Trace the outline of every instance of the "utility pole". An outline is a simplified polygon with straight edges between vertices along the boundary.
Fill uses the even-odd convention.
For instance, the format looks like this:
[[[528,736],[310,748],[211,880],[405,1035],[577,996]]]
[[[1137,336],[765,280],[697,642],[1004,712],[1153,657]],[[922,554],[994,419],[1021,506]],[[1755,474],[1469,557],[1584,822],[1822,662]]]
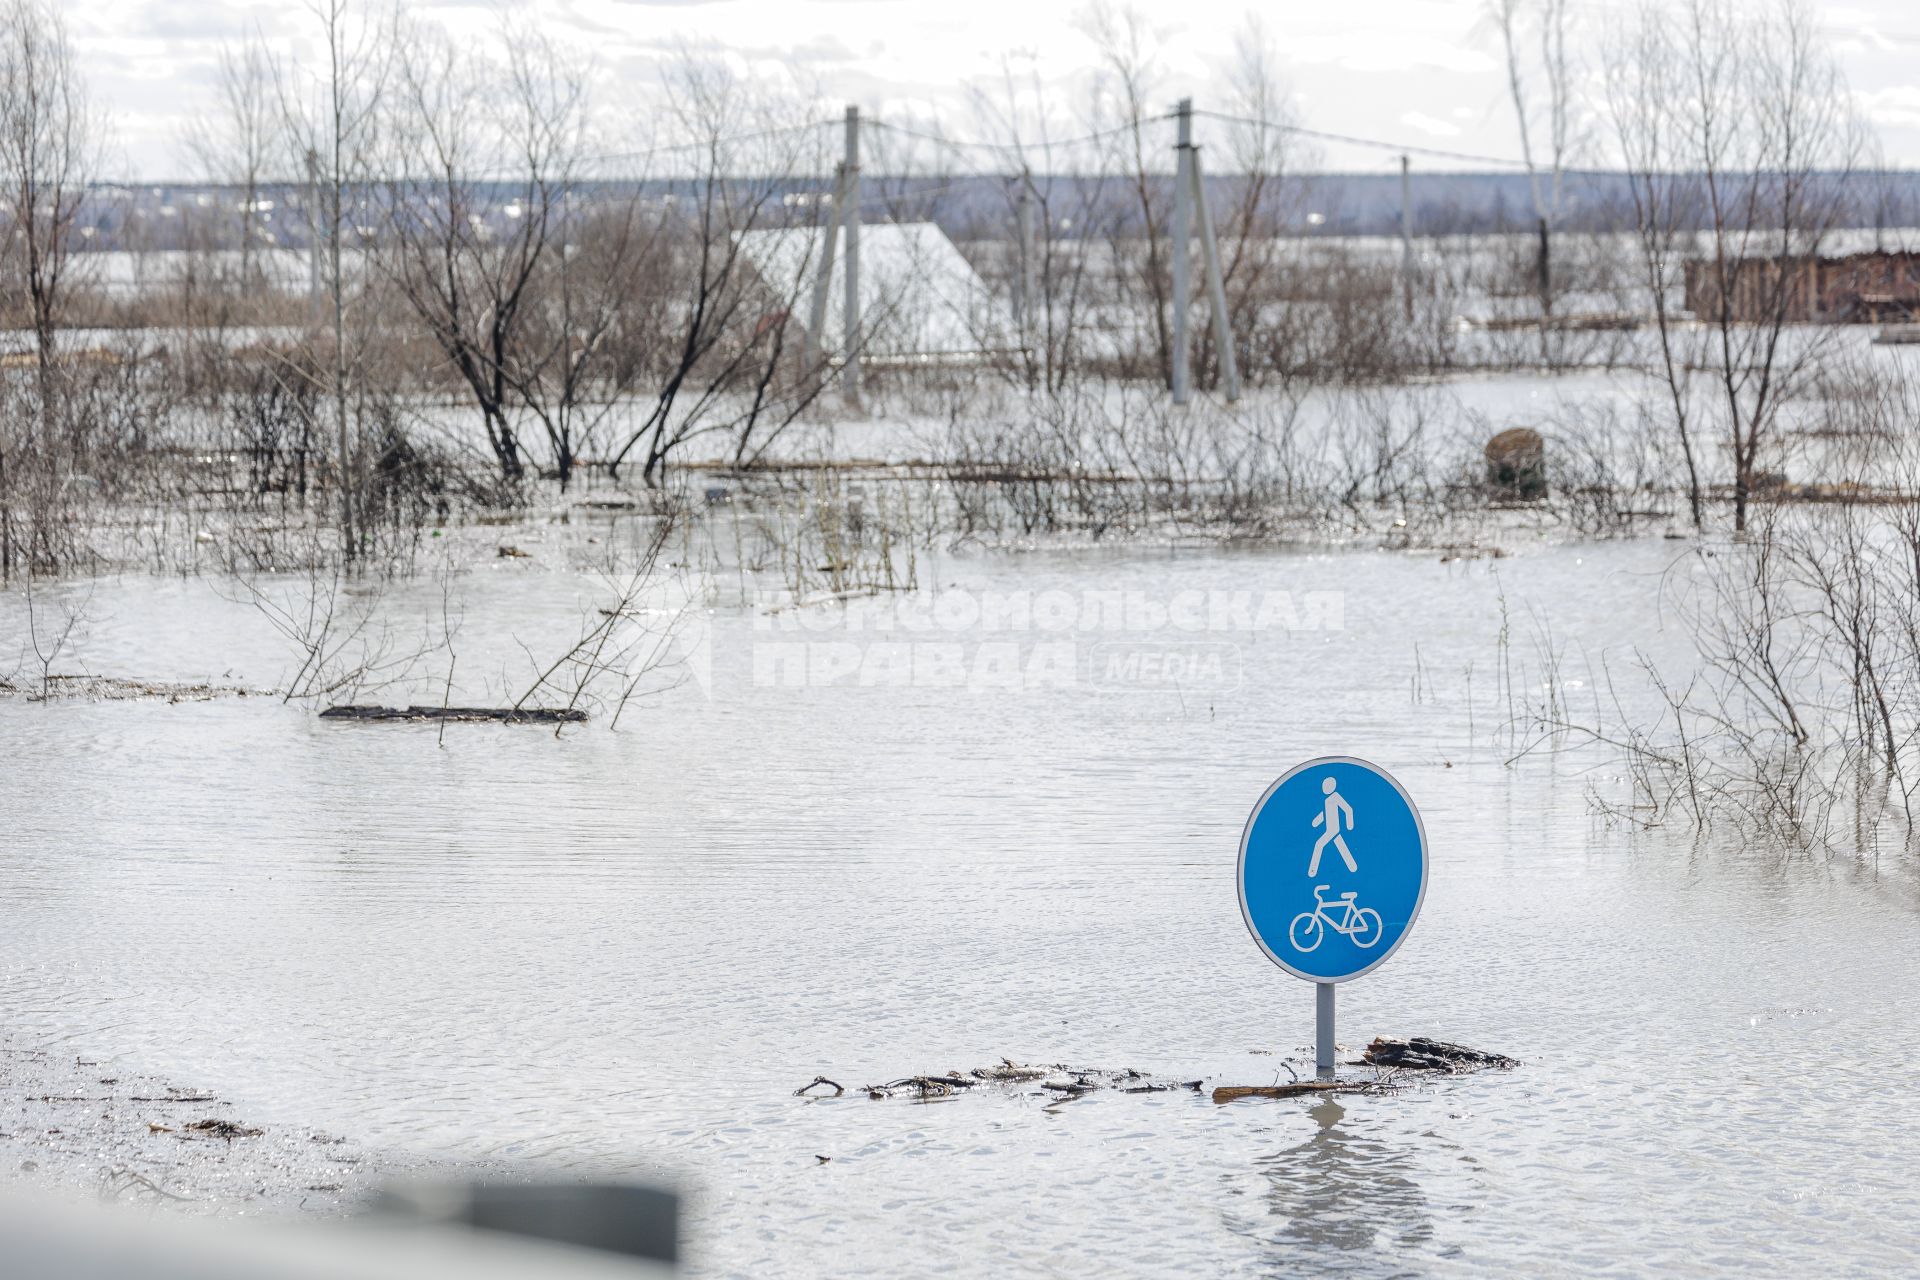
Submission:
[[[1176,175],[1171,244],[1172,311],[1171,393],[1174,405],[1186,405],[1190,395],[1189,309],[1190,283],[1191,204],[1193,184],[1191,113],[1191,98],[1182,98],[1177,105]]]
[[[320,317],[322,292],[321,247],[319,165],[318,156],[311,147],[305,151],[305,164],[307,180],[307,210],[310,236],[308,257],[309,296],[312,313],[316,323]]]
[[[1216,350],[1219,358],[1222,389],[1227,400],[1238,400],[1240,385],[1215,231],[1205,193],[1199,150],[1192,142],[1192,99],[1181,99],[1177,106],[1176,173],[1172,227],[1172,397],[1174,405],[1188,404],[1191,390],[1190,313],[1191,289],[1190,275],[1193,222],[1197,218]]]
[[[830,210],[821,223],[823,238],[817,275],[810,308],[806,348],[807,368],[824,378],[826,371],[825,362],[828,355],[824,332],[840,223],[843,219],[846,205],[847,177],[844,163],[836,166]]]
[[[1034,374],[1040,364],[1037,317],[1042,304],[1039,285],[1039,264],[1035,239],[1034,212],[1035,194],[1030,171],[1022,169],[1016,197],[1016,215],[1019,255],[1016,288],[1016,319],[1023,356],[1027,366],[1030,390]]]
[[[1410,189],[1410,157],[1404,153],[1400,158],[1402,209],[1401,213],[1402,255],[1402,280],[1406,320],[1411,323],[1414,316],[1414,280],[1413,218]]]
[[[1538,239],[1538,253],[1537,270],[1543,317],[1550,315],[1552,307],[1552,288],[1549,221],[1544,215],[1537,219]]]
[[[849,403],[857,403],[860,389],[860,348],[863,338],[860,329],[861,322],[859,262],[860,194],[859,109],[856,105],[848,105],[845,115],[845,158],[843,162],[845,177],[846,199],[841,219],[845,237],[845,284],[843,326],[844,359],[843,390]]]
[[[1212,217],[1206,195],[1199,147],[1189,147],[1187,151],[1192,187],[1192,203],[1199,225],[1205,274],[1222,389],[1229,402],[1239,399],[1240,387],[1236,356],[1224,291],[1223,275]]]

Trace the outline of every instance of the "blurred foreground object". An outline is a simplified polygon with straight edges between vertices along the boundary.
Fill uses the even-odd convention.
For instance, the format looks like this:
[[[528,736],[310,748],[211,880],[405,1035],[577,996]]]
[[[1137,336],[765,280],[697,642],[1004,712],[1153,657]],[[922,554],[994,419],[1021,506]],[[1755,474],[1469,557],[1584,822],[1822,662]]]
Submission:
[[[675,1263],[678,1256],[678,1197],[668,1190],[629,1184],[498,1185],[479,1183],[405,1184],[382,1191],[365,1222],[387,1229],[409,1226],[476,1229],[605,1251],[656,1262]]]
[[[411,1280],[490,1280],[534,1276],[549,1280],[644,1280],[672,1276],[677,1252],[677,1199],[671,1192],[622,1185],[484,1186],[475,1184],[401,1189],[384,1193],[372,1214],[332,1223],[258,1221],[149,1215],[27,1196],[0,1198],[0,1256],[7,1276],[73,1280]]]

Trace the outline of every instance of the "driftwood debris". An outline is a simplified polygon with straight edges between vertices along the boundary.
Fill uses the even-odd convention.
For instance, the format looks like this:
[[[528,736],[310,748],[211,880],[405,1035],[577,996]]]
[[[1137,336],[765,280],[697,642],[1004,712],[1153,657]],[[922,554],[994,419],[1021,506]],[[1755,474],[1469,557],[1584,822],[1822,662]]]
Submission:
[[[130,1095],[129,1101],[140,1103],[191,1103],[196,1104],[217,1101],[216,1095],[209,1093],[183,1094],[163,1095]],[[112,1102],[116,1100],[112,1095],[36,1095],[27,1097],[27,1101],[49,1103]]]
[[[1050,1107],[1103,1089],[1130,1094],[1201,1090],[1203,1081],[1158,1081],[1148,1073],[1129,1068],[1116,1070],[1072,1067],[1064,1064],[1045,1066],[1016,1063],[1004,1057],[999,1065],[963,1071],[914,1075],[864,1087],[868,1097],[875,1100],[906,1096],[921,1100],[951,1097],[980,1087],[1036,1085],[1035,1089],[1020,1091],[1050,1098]],[[796,1091],[796,1096],[809,1096],[807,1091],[818,1085],[833,1085],[832,1080],[820,1078]]]
[[[1504,1055],[1471,1049],[1461,1045],[1420,1037],[1405,1040],[1387,1037],[1376,1037],[1364,1052],[1363,1059],[1368,1065],[1459,1073],[1487,1068],[1508,1069],[1521,1065],[1518,1060]]]
[[[997,1066],[913,1075],[863,1087],[868,1098],[878,1100],[905,1096],[921,1101],[947,1098],[994,1085],[1012,1091],[1049,1099],[1049,1108],[1103,1090],[1128,1094],[1171,1092],[1203,1092],[1203,1080],[1156,1080],[1148,1072],[1017,1063],[1004,1057]],[[1516,1059],[1422,1037],[1406,1040],[1378,1037],[1365,1050],[1364,1064],[1386,1069],[1405,1068],[1457,1073],[1491,1067],[1504,1069],[1520,1065]],[[1381,1095],[1400,1089],[1390,1069],[1373,1079],[1321,1080],[1214,1088],[1211,1097],[1216,1105],[1247,1099],[1279,1099],[1336,1094]],[[797,1098],[840,1097],[848,1091],[835,1081],[819,1075],[793,1093]],[[832,1095],[815,1094],[816,1089],[833,1089]]]
[[[327,708],[319,714],[322,719],[362,721],[432,721],[530,723],[545,724],[585,722],[589,717],[584,710],[569,708],[501,708],[414,706],[402,708],[354,705],[340,705]]]
[[[809,1096],[809,1092],[818,1086],[829,1086],[834,1090],[833,1097],[843,1096],[845,1092],[844,1086],[824,1076],[817,1076],[810,1083],[794,1091],[794,1096],[799,1097]]]
[[[207,1118],[183,1126],[187,1131],[201,1133],[230,1141],[235,1138],[261,1136],[263,1129],[245,1126],[232,1121],[220,1118]]]
[[[945,1075],[917,1075],[894,1080],[882,1085],[867,1085],[865,1089],[869,1097],[875,1099],[891,1097],[901,1092],[909,1092],[922,1099],[949,1096],[982,1083],[979,1079],[965,1077],[956,1071]]]

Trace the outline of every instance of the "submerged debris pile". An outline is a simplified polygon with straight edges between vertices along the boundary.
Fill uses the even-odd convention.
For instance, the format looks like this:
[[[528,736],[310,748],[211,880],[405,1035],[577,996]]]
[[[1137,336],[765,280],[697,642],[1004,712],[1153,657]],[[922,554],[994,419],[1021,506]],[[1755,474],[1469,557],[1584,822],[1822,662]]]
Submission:
[[[251,1127],[222,1118],[207,1118],[185,1125],[185,1129],[190,1132],[201,1133],[230,1141],[236,1138],[260,1137],[264,1131],[260,1128]],[[150,1123],[150,1130],[155,1127]]]
[[[174,703],[234,697],[270,696],[270,692],[201,682],[169,682],[84,674],[53,674],[38,678],[16,676],[11,679],[0,677],[0,696],[21,696],[30,701],[49,701],[59,699],[104,701],[159,700]]]
[[[1174,1081],[1153,1079],[1152,1074],[1129,1068],[1116,1070],[1070,1066],[1022,1064],[1003,1058],[997,1066],[900,1077],[882,1084],[861,1086],[868,1098],[878,1100],[905,1096],[919,1101],[945,1098],[993,1086],[1007,1091],[1050,1097],[1053,1102],[1063,1102],[1102,1090],[1136,1094],[1182,1091],[1198,1094],[1203,1090],[1203,1080]],[[1521,1065],[1517,1059],[1425,1037],[1406,1039],[1376,1037],[1353,1065],[1376,1067],[1374,1078],[1303,1080],[1296,1074],[1290,1083],[1217,1087],[1211,1095],[1215,1104],[1247,1099],[1275,1099],[1330,1094],[1387,1094],[1402,1088],[1393,1077],[1400,1068],[1455,1074],[1487,1068],[1509,1069]],[[796,1098],[844,1097],[849,1091],[843,1084],[825,1076],[819,1076],[792,1092]]]
[[[250,1212],[304,1210],[334,1214],[355,1206],[390,1169],[364,1164],[365,1154],[345,1141],[310,1129],[253,1124],[233,1114],[231,1102],[206,1089],[187,1087],[0,1035],[0,1189],[26,1185],[211,1214],[241,1204]]]
[[[1082,1068],[1063,1064],[1041,1065],[1021,1064],[1003,1058],[999,1065],[965,1071],[913,1075],[862,1088],[869,1098],[875,1100],[906,1096],[921,1100],[949,1097],[981,1087],[995,1087],[1049,1097],[1057,1103],[1105,1089],[1128,1094],[1138,1094],[1201,1090],[1203,1081],[1158,1081],[1150,1073],[1131,1069]],[[822,1096],[813,1090],[830,1088],[835,1092],[824,1096],[839,1097],[847,1092],[844,1086],[826,1077],[818,1077],[795,1091],[795,1096]],[[1034,1090],[1020,1089],[1025,1085],[1038,1085]]]
[[[1420,1037],[1405,1040],[1377,1036],[1364,1051],[1363,1060],[1366,1065],[1460,1073],[1488,1068],[1509,1069],[1519,1066],[1519,1060],[1499,1054],[1476,1050],[1456,1044]]]

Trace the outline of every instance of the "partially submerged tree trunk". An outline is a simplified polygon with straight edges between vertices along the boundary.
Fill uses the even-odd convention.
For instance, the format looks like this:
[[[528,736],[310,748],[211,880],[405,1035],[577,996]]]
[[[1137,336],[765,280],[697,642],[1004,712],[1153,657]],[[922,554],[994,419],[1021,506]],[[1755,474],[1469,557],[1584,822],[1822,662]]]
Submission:
[[[1370,1080],[1348,1081],[1299,1081],[1282,1085],[1254,1086],[1224,1086],[1216,1088],[1212,1095],[1213,1102],[1219,1104],[1248,1099],[1278,1099],[1339,1093],[1378,1093],[1387,1091],[1388,1087],[1383,1082]]]
[[[587,711],[571,708],[490,708],[412,705],[402,708],[354,705],[341,705],[328,708],[320,713],[320,718],[369,722],[374,721],[441,721],[472,722],[489,721],[548,724],[585,722],[589,717]]]

